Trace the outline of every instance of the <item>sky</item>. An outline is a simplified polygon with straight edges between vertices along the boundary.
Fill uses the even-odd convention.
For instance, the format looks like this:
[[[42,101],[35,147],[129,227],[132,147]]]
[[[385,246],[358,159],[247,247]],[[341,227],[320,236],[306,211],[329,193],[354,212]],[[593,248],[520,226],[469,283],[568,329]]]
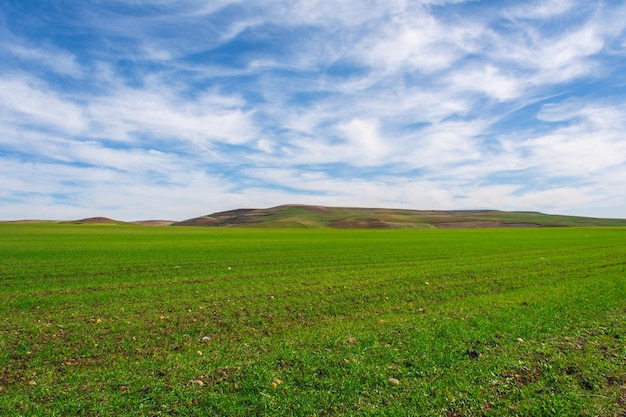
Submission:
[[[386,208],[527,210],[598,217],[626,218],[626,1],[617,0],[0,0],[0,219],[75,219],[102,215],[120,220],[170,219],[181,220],[230,209],[269,207],[287,203]]]

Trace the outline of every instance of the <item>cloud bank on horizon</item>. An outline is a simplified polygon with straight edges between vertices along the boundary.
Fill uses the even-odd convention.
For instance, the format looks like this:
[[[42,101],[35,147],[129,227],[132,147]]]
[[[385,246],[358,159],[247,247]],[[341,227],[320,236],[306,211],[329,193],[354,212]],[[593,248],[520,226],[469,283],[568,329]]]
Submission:
[[[82,0],[0,0],[0,219],[46,218],[63,219],[103,215],[123,220],[155,218],[182,219],[238,207],[265,207],[287,203],[427,209],[476,209],[527,210],[606,217],[626,217],[626,3],[620,0],[465,1],[461,0],[213,0]]]

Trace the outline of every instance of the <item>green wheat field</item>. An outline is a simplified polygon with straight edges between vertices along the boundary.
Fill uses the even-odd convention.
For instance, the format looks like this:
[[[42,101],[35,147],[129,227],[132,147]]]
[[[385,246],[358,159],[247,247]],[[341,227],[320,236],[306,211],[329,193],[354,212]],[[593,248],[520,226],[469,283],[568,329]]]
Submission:
[[[626,416],[626,227],[576,228],[426,230],[312,230],[5,223],[0,225],[0,416],[570,416]]]

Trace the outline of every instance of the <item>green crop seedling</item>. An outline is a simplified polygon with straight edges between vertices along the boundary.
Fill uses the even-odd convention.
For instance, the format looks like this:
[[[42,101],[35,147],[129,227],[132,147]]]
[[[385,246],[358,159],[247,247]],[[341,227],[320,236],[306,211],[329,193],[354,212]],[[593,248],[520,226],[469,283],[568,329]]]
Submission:
[[[626,404],[626,228],[568,228],[440,230],[235,229],[0,223],[0,415],[15,416],[207,416],[293,415],[298,416],[407,416],[489,416],[624,415]]]

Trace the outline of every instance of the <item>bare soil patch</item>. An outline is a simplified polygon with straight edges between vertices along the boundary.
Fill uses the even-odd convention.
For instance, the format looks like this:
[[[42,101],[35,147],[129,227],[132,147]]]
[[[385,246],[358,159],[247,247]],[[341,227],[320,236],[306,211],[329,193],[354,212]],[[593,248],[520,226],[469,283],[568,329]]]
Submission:
[[[464,221],[460,222],[456,222],[436,223],[435,226],[441,229],[466,228],[530,228],[541,227],[540,225],[532,223],[504,223],[500,221]]]
[[[175,221],[169,220],[144,220],[140,221],[133,221],[132,224],[151,226],[168,226],[174,223],[175,223]]]
[[[330,227],[337,228],[367,228],[371,229],[390,228],[390,225],[383,221],[379,219],[344,219],[342,220],[334,221],[329,224]]]

